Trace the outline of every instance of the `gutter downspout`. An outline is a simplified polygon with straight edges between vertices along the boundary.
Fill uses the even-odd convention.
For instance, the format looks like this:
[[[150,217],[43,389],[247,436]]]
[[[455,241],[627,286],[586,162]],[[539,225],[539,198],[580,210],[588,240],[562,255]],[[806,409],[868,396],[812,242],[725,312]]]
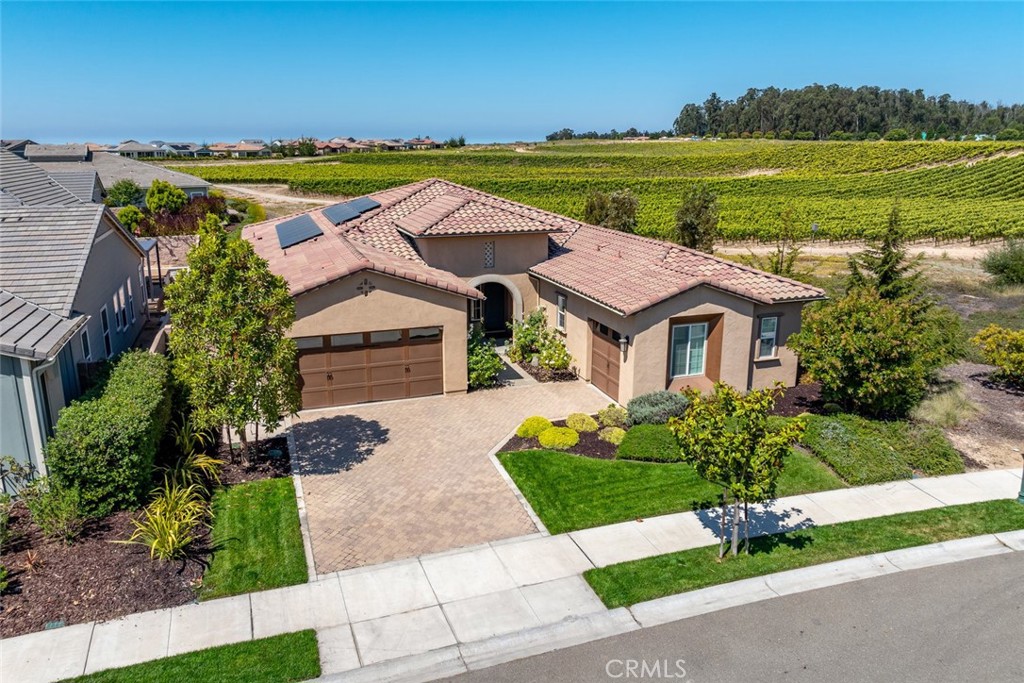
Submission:
[[[39,420],[39,430],[41,446],[37,467],[40,476],[47,476],[44,451],[48,437],[48,431],[46,427],[49,421],[47,413],[49,406],[43,405],[42,400],[43,391],[39,390],[41,386],[40,381],[42,373],[54,365],[57,360],[55,356],[30,371],[31,375],[33,395],[36,406],[37,420]]]

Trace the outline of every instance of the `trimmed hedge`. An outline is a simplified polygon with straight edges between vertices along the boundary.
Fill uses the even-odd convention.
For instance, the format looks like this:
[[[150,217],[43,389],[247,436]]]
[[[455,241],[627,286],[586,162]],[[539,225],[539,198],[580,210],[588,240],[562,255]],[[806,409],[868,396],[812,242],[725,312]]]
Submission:
[[[169,420],[171,407],[169,362],[166,357],[142,351],[128,351],[113,363],[107,378],[61,412],[54,435],[47,444],[46,461],[50,475],[63,487],[79,489],[83,511],[87,514],[101,517],[121,509],[133,509],[143,502],[151,486],[154,463],[159,445]]]
[[[626,434],[626,431],[620,427],[614,426],[605,427],[600,430],[598,436],[601,440],[617,446],[621,444]]]
[[[572,429],[567,427],[551,427],[540,433],[538,437],[540,445],[545,448],[559,450],[564,450],[572,447],[578,444],[579,440],[579,433]]]
[[[534,438],[544,431],[552,427],[551,421],[541,416],[532,416],[525,419],[521,425],[517,428],[516,435],[521,438]]]
[[[844,414],[832,416],[811,415],[806,418],[807,429],[802,442],[828,464],[846,481],[854,486],[910,478],[916,470],[927,475],[953,474],[965,471],[962,458],[945,437],[940,428],[899,421],[888,422],[871,420],[855,415]]]
[[[566,421],[566,426],[578,432],[596,432],[599,428],[598,422],[592,417],[583,413],[574,413],[569,415]]]
[[[658,462],[678,462],[682,460],[680,448],[674,436],[667,425],[640,424],[633,427],[628,430],[617,450],[616,459]]]
[[[682,393],[665,390],[661,390],[637,396],[627,403],[628,420],[629,426],[644,424],[666,424],[671,417],[682,417],[688,407],[689,401]]]

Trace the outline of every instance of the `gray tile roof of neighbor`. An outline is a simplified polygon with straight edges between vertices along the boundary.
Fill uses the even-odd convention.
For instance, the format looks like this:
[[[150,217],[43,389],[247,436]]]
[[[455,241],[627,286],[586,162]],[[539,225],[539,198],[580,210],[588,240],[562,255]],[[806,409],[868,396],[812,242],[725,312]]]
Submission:
[[[92,152],[91,160],[78,162],[56,161],[43,161],[39,164],[47,173],[89,170],[96,170],[105,188],[110,188],[119,180],[128,179],[133,181],[143,188],[149,188],[156,178],[182,188],[210,188],[211,184],[197,177],[155,165],[120,156],[114,153],[102,152]]]
[[[4,289],[0,289],[0,353],[36,360],[43,360],[54,356],[66,342],[87,320],[87,316],[79,315],[72,318],[65,318],[44,309]]]
[[[69,318],[84,267],[105,209],[101,204],[78,204],[74,206],[44,206],[5,208],[0,211],[0,287],[51,312]]]
[[[55,181],[77,197],[80,201],[88,203],[94,201],[94,196],[99,196],[103,189],[97,172],[92,169],[79,171],[55,171],[48,174]]]
[[[68,159],[73,158],[82,159],[86,159],[89,152],[88,147],[83,144],[65,144],[61,145],[47,144],[28,144],[24,149],[26,158],[33,161],[49,159]]]
[[[25,206],[51,205],[71,205],[81,203],[76,196],[50,177],[47,173],[38,166],[6,150],[0,150],[0,187],[6,193],[13,196]]]

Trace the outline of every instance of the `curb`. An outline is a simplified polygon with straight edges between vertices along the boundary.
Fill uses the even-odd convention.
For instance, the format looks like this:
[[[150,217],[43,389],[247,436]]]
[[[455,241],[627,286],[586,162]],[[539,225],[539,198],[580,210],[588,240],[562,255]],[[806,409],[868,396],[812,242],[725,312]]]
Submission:
[[[582,644],[730,608],[876,577],[956,562],[1024,551],[1024,529],[961,539],[852,558],[718,585],[580,617],[571,618],[558,623],[474,642],[455,645],[421,654],[400,658],[314,679],[315,683],[424,683]]]

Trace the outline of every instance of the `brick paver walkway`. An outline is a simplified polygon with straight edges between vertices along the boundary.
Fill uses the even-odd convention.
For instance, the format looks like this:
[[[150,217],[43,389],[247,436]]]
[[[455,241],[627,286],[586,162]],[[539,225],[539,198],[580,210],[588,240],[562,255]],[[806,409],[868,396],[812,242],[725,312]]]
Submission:
[[[486,454],[527,416],[542,415],[557,419],[574,412],[595,412],[609,402],[582,381],[511,387],[459,395],[364,405],[304,413],[293,421],[293,435],[301,472],[316,571],[320,574],[527,534],[536,531],[532,520]]]

